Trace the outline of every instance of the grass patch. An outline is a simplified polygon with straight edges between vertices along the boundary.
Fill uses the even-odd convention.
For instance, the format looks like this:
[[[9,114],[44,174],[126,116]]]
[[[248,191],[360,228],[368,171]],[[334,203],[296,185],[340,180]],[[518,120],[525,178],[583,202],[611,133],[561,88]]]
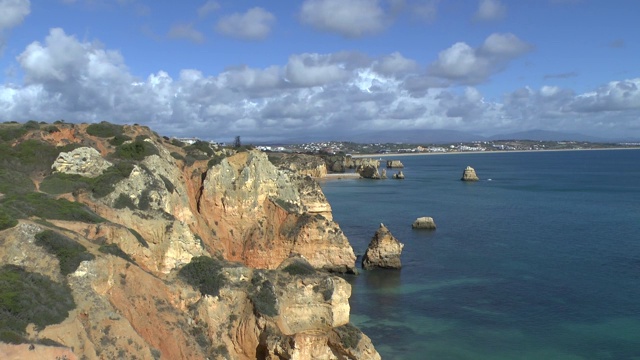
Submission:
[[[63,275],[67,275],[74,272],[82,261],[89,260],[93,260],[95,256],[87,252],[85,247],[71,239],[65,236],[51,230],[46,230],[35,235],[36,244],[43,247],[50,253],[54,255],[58,258],[60,266],[60,270]]]
[[[131,137],[125,135],[119,134],[117,135],[116,135],[111,139],[109,140],[109,144],[113,145],[114,146],[119,146],[123,144],[125,142],[131,140]]]
[[[71,221],[78,221],[88,223],[99,223],[105,220],[97,215],[84,205],[80,203],[69,201],[65,199],[54,199],[43,193],[29,193],[25,194],[7,196],[1,203],[10,214],[15,218],[27,218],[34,216],[47,219],[51,219]]]
[[[40,190],[50,194],[61,194],[70,193],[82,189],[90,189],[94,180],[77,174],[68,174],[56,172],[44,178],[40,185]]]
[[[73,309],[75,305],[70,289],[66,286],[55,282],[43,275],[26,271],[21,267],[13,265],[5,265],[0,268],[0,342],[23,343],[26,327],[30,323],[34,323],[39,330],[48,325],[62,322],[68,316],[68,312]]]
[[[226,280],[221,273],[223,262],[206,256],[199,256],[192,258],[190,263],[181,268],[178,274],[185,282],[198,289],[203,294],[215,296],[219,295],[219,290],[226,284]]]
[[[0,140],[5,141],[12,141],[18,139],[27,133],[29,131],[22,124],[14,123],[6,123],[0,126]]]
[[[13,218],[15,217],[1,205],[0,206],[0,231],[16,226],[18,223],[17,219]]]
[[[36,172],[50,172],[51,166],[63,148],[57,148],[47,143],[37,140],[26,140],[14,146],[7,144],[0,144],[0,167],[28,174]]]
[[[0,193],[7,194],[19,194],[31,192],[35,190],[35,186],[32,180],[28,176],[23,173],[9,169],[4,168],[0,168]]]

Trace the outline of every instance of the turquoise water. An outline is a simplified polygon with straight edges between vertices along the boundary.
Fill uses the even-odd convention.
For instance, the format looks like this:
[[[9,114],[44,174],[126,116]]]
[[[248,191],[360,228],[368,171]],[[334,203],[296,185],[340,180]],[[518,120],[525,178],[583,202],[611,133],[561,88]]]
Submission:
[[[399,157],[405,165],[406,179],[380,181],[349,179],[323,181],[321,185],[333,209],[334,217],[350,240],[357,255],[361,256],[381,222],[405,245],[402,257],[403,268],[399,271],[387,270],[362,271],[360,275],[347,278],[353,286],[351,321],[369,335],[384,359],[640,359],[640,150],[612,150],[520,153],[501,153]],[[432,216],[438,227],[435,231],[413,231],[410,224],[420,216]],[[474,167],[481,181],[469,184],[458,180],[467,164]]]

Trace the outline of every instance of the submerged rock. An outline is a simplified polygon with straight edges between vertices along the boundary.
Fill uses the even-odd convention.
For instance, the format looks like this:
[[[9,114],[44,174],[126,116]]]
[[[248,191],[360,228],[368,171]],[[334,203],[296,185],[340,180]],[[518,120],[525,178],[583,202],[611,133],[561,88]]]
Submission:
[[[463,175],[461,179],[463,181],[478,181],[479,179],[475,171],[472,167],[468,166],[467,166],[463,173]]]
[[[417,229],[436,229],[436,225],[432,217],[420,217],[415,220],[412,225],[412,228]]]
[[[383,268],[390,268],[397,269],[401,268],[401,262],[400,258],[404,244],[397,240],[382,223],[372,239],[363,257],[362,266],[364,269]]]

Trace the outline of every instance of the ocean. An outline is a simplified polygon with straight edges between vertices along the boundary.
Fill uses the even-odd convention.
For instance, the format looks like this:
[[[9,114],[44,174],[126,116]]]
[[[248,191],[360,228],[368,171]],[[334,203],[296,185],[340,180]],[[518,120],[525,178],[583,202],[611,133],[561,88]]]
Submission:
[[[640,150],[605,150],[599,151],[563,151],[410,156],[384,157],[403,161],[406,180],[373,180],[357,179],[323,180],[321,186],[332,207],[334,219],[346,234],[360,260],[380,223],[384,223],[395,237],[405,244],[401,270],[362,270],[359,275],[345,277],[352,284],[351,321],[369,336],[384,359],[572,359],[640,359]],[[437,230],[412,230],[411,223],[420,216],[433,216]],[[481,180],[473,183],[459,181],[466,166],[473,166]]]

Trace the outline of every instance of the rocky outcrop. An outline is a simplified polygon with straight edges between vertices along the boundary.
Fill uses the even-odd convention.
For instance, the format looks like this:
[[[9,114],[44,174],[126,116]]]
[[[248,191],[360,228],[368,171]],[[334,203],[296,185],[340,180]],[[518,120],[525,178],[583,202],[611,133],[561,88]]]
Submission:
[[[48,279],[73,298],[73,304],[64,321],[38,327],[30,325],[22,336],[45,356],[94,359],[130,358],[147,359],[254,359],[258,358],[321,359],[380,359],[369,338],[349,323],[349,297],[352,289],[345,280],[322,271],[355,272],[355,255],[345,235],[332,219],[331,208],[315,180],[295,169],[281,169],[274,165],[259,151],[239,152],[196,146],[192,148],[159,137],[145,127],[102,124],[104,132],[88,137],[86,133],[87,124],[58,124],[59,132],[41,135],[35,132],[28,139],[49,141],[55,145],[71,142],[94,146],[102,156],[113,161],[114,167],[97,179],[107,190],[99,194],[86,181],[71,193],[50,196],[84,204],[81,214],[94,212],[102,218],[97,223],[50,219],[36,223],[26,218],[20,219],[18,225],[0,232],[0,262]],[[71,273],[61,273],[62,260],[36,241],[36,235],[48,230],[66,238],[74,252],[80,246],[87,251]],[[131,139],[142,139],[158,151],[139,159],[119,159],[106,131],[110,125]],[[207,286],[192,282],[181,274],[184,269],[205,258],[214,260],[216,266],[205,270]],[[0,343],[0,354],[25,354],[24,346],[4,347]],[[51,350],[45,345],[53,342],[62,346]],[[97,172],[81,170],[86,177]],[[120,176],[110,177],[116,167]],[[65,134],[72,134],[74,139],[64,139]]]
[[[313,266],[333,271],[345,272],[354,272],[355,256],[347,238],[327,214],[328,206],[324,206],[326,200],[323,195],[315,197],[311,194],[320,194],[320,188],[313,184],[313,191],[301,193],[299,188],[293,185],[306,181],[279,170],[269,162],[265,154],[254,151],[238,154],[223,160],[220,164],[209,169],[203,184],[199,210],[208,226],[215,232],[219,247],[226,258],[243,263],[250,267],[273,269],[294,252],[306,257]]]
[[[398,172],[393,175],[393,179],[405,179],[405,176],[403,172],[401,171]]]
[[[420,217],[415,220],[412,225],[412,228],[417,229],[436,229],[436,225],[432,217]]]
[[[108,168],[113,165],[109,161],[105,160],[96,149],[87,147],[81,147],[69,152],[61,152],[51,167],[55,171],[68,174],[74,174],[90,178],[94,178],[100,175]]]
[[[320,156],[301,154],[280,154],[278,157],[277,163],[281,169],[291,170],[292,171],[302,175],[307,175],[316,178],[322,178],[326,176],[327,172],[327,166],[324,160]]]
[[[326,164],[328,172],[333,173],[342,173],[346,172],[346,169],[355,169],[356,166],[353,158],[349,155],[326,155],[322,156]]]
[[[404,167],[403,163],[399,160],[387,160],[386,165],[387,168],[404,168]]]
[[[393,236],[386,226],[380,223],[380,226],[373,237],[363,257],[362,266],[364,269],[383,268],[388,268],[397,269],[401,268],[401,262],[400,258],[404,245]]]
[[[359,163],[355,171],[363,178],[370,179],[380,179],[379,166],[379,161],[372,159],[358,159]]]
[[[461,180],[464,181],[478,181],[479,179],[475,171],[472,167],[468,166],[467,166],[463,173]]]

